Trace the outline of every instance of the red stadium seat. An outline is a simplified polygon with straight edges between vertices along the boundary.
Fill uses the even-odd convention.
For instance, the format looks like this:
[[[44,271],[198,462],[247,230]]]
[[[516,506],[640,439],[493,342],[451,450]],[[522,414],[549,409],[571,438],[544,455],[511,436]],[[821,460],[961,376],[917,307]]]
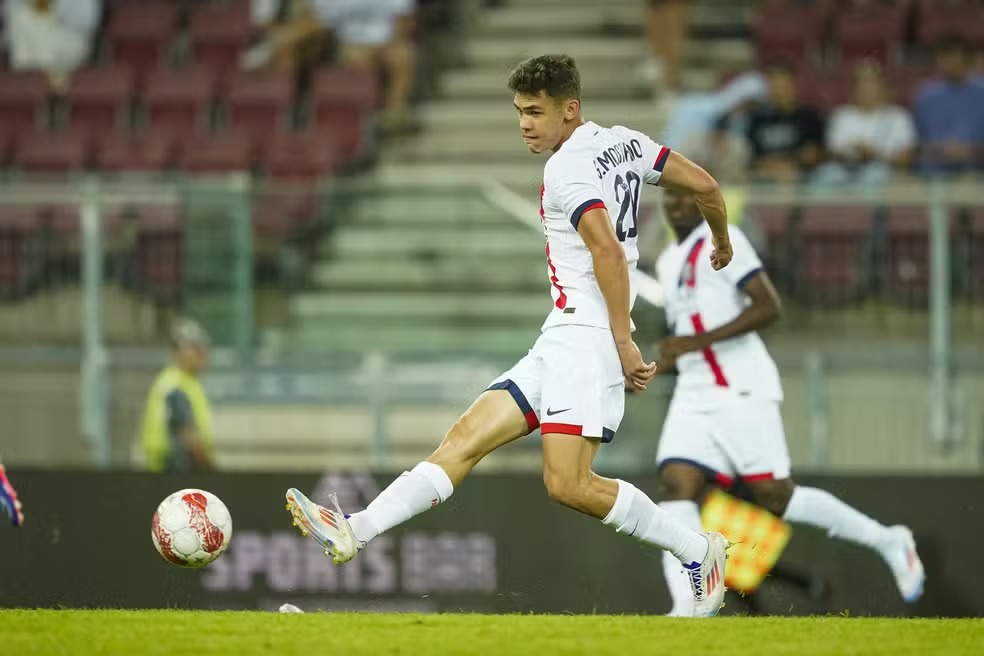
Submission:
[[[825,25],[822,15],[812,7],[795,6],[791,4],[775,3],[775,6],[763,8],[756,18],[752,29],[757,61],[761,65],[780,62],[793,67],[799,66],[801,62],[816,62],[819,58],[821,42]]]
[[[230,80],[227,98],[229,124],[232,129],[248,134],[258,143],[267,135],[286,128],[289,122],[289,115],[294,99],[294,83],[292,74],[282,71],[237,72]]]
[[[352,161],[363,153],[368,144],[368,123],[379,102],[376,82],[371,74],[361,70],[339,67],[321,71],[316,75],[311,93],[313,124],[317,129],[329,132],[337,138],[339,149],[345,161]]]
[[[844,67],[833,70],[825,70],[809,64],[796,72],[797,94],[800,102],[826,113],[831,111],[838,106],[847,103],[850,99],[853,82],[853,70],[849,67]]]
[[[313,131],[298,133],[274,133],[264,148],[264,161],[268,172],[271,177],[283,180],[287,179],[297,181],[312,181],[331,174],[334,170],[338,156],[336,150],[334,139],[329,135]]]
[[[210,6],[206,5],[193,11],[190,19],[189,32],[192,56],[195,62],[212,70],[219,78],[220,84],[224,84],[228,76],[237,69],[240,55],[248,44],[253,30],[250,20],[248,5],[244,6]]]
[[[900,57],[905,25],[903,13],[895,8],[872,4],[838,13],[834,28],[834,38],[842,65],[849,64],[868,59],[873,60],[887,67],[897,62]]]
[[[72,132],[57,134],[42,132],[35,132],[23,138],[15,154],[14,163],[25,171],[44,173],[69,173],[83,170],[88,163],[90,152],[90,140],[87,134]]]
[[[789,269],[792,243],[791,236],[791,226],[793,209],[789,207],[766,205],[768,206],[750,206],[745,209],[745,213],[749,221],[755,224],[765,241],[765,246],[761,250],[761,254],[765,267],[776,283],[782,289],[788,289],[792,282],[792,273]]]
[[[137,209],[139,217],[134,258],[136,263],[135,282],[140,291],[160,303],[176,303],[180,297],[183,272],[183,249],[180,217],[170,208],[145,208]]]
[[[984,20],[982,20],[982,6],[975,0],[920,0],[917,10],[916,37],[918,43],[928,47],[933,46],[941,37],[952,34],[961,36],[969,42],[979,44],[984,42]]]
[[[49,82],[43,74],[34,72],[22,72],[0,71],[0,131],[8,147],[14,146],[22,135],[33,133],[37,128],[43,116],[43,110],[49,98]]]
[[[36,207],[20,207],[8,205],[0,205],[0,299],[11,300],[23,297],[31,291],[36,283],[41,272],[41,252],[39,240],[40,223]]]
[[[95,138],[103,133],[125,127],[134,90],[133,74],[127,69],[122,67],[105,67],[79,70],[73,73],[70,79],[68,94],[68,118],[71,129]]]
[[[179,167],[187,173],[220,173],[249,172],[254,164],[254,146],[249,135],[238,132],[231,131],[215,135],[202,135],[196,138],[193,145],[185,149],[179,157]]]
[[[137,135],[116,131],[106,136],[97,146],[95,161],[96,167],[105,172],[144,171],[160,171],[168,168],[173,164],[175,156],[175,140],[169,133],[157,133],[150,131]]]
[[[868,267],[867,248],[872,228],[872,211],[869,207],[814,206],[803,209],[799,226],[798,288],[800,295],[811,301],[838,304],[860,300],[867,291]]]
[[[930,216],[927,207],[893,207],[886,210],[885,239],[885,257],[881,263],[880,282],[882,287],[891,298],[915,305],[925,304],[928,292],[930,272]]]
[[[210,111],[216,92],[216,80],[214,74],[209,70],[202,67],[179,71],[164,69],[155,70],[149,77],[147,88],[143,95],[145,130],[152,133],[169,135],[178,142],[182,142],[207,128],[209,123]]]
[[[969,221],[968,225],[969,231],[967,239],[968,246],[966,260],[967,289],[971,297],[978,301],[984,301],[984,207],[976,207],[969,210]]]
[[[906,107],[912,107],[923,85],[934,76],[930,69],[915,67],[904,67],[906,68],[889,69],[886,73],[886,78],[896,104]]]
[[[138,85],[142,86],[149,72],[164,62],[166,50],[174,35],[178,14],[177,8],[171,4],[160,2],[153,3],[127,4],[117,7],[112,11],[108,29],[108,37],[111,56],[116,63],[127,67],[131,70]]]

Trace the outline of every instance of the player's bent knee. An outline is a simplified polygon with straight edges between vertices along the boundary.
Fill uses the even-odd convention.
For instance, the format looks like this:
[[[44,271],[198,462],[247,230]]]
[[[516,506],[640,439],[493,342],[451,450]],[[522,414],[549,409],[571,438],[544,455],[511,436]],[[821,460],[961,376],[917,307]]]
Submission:
[[[544,483],[548,497],[553,501],[562,505],[573,508],[580,508],[583,490],[578,478],[567,474],[563,474],[547,469],[544,473]]]
[[[668,501],[679,500],[683,501],[698,500],[703,492],[706,482],[703,472],[694,467],[674,463],[663,468],[660,473],[660,486],[661,490],[660,499]]]
[[[464,461],[480,460],[484,455],[476,421],[467,415],[462,417],[452,425],[445,435],[438,450]]]
[[[791,478],[781,480],[766,480],[748,484],[755,502],[778,517],[783,517],[790,500],[795,486]]]

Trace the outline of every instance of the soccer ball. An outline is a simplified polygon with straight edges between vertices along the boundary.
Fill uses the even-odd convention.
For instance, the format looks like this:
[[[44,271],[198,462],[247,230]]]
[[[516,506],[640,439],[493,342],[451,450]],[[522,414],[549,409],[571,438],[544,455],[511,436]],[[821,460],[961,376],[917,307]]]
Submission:
[[[161,502],[153,516],[152,523],[152,538],[155,547],[162,557],[174,564],[182,567],[199,568],[211,563],[226,551],[232,535],[232,522],[230,513],[224,503],[212,493],[198,489],[183,489],[170,495]]]

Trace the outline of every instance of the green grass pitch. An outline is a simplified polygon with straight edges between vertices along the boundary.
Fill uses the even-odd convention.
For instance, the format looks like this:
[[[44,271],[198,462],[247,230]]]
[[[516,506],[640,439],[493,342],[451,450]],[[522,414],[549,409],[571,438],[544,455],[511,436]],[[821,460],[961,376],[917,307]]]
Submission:
[[[11,610],[0,612],[0,653],[14,656],[65,655],[77,656],[174,654],[184,656],[230,655],[241,656],[319,656],[469,654],[484,656],[555,655],[713,654],[719,656],[778,654],[797,656],[827,655],[984,655],[984,620],[820,618],[718,618],[711,620],[686,620],[641,616],[487,615],[452,614],[436,615],[315,613],[306,615],[251,612]]]

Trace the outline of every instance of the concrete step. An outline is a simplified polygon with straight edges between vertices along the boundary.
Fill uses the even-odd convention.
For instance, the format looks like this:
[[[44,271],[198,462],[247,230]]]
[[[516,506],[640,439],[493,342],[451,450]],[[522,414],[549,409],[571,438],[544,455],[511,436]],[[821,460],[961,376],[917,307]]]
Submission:
[[[511,67],[523,59],[542,53],[567,53],[583,63],[602,62],[633,63],[639,59],[643,46],[637,39],[606,38],[602,37],[555,36],[552,29],[547,36],[534,40],[512,36],[504,37],[475,37],[468,40],[463,52],[465,63],[475,67],[486,66]]]
[[[374,170],[371,176],[382,184],[417,182],[423,184],[437,180],[449,183],[458,182],[462,183],[479,184],[486,180],[496,180],[506,184],[529,185],[538,188],[542,180],[546,156],[519,155],[515,160],[496,162],[473,161],[451,162],[429,162],[416,164],[411,168],[402,162],[386,161]],[[538,198],[532,197],[532,201],[538,202]]]
[[[477,190],[474,184],[458,185],[454,179],[436,178],[426,180],[411,178],[402,182],[375,178],[370,174],[359,181],[361,189],[347,190],[346,206],[339,209],[339,220],[343,229],[352,228],[372,229],[383,228],[405,228],[409,226],[419,226],[426,230],[458,231],[481,228],[506,229],[514,227],[516,223],[502,216],[501,210],[491,205]]]
[[[546,24],[554,34],[597,34],[610,31],[625,35],[632,34],[642,34],[644,30],[644,12],[640,2],[628,3],[594,2],[566,7],[561,11],[550,3],[525,3],[513,4],[485,12],[473,27],[472,33],[476,35],[513,35],[520,34],[541,35]],[[709,6],[698,4],[691,11],[689,31],[693,34],[700,35],[748,25],[753,14],[746,7],[730,5]]]
[[[491,291],[533,291],[546,288],[547,280],[545,259],[529,257],[496,257],[485,259],[444,260],[426,261],[403,259],[380,260],[363,259],[328,262],[315,265],[311,280],[319,289],[341,291],[412,291],[434,291],[453,290],[482,292]],[[531,231],[530,240],[537,241],[538,237]]]
[[[540,293],[494,293],[478,295],[466,293],[404,293],[398,294],[382,292],[373,294],[337,293],[301,294],[291,301],[291,314],[302,320],[314,320],[364,322],[397,320],[403,322],[415,320],[457,322],[475,322],[485,320],[500,320],[504,317],[514,318],[525,323],[542,321],[550,310],[550,297],[545,291]]]
[[[517,257],[522,256],[543,257],[543,244],[530,238],[530,232],[522,226],[505,224],[500,228],[473,227],[449,231],[445,226],[422,226],[410,224],[400,227],[390,226],[358,229],[348,228],[340,230],[329,243],[323,245],[322,254],[336,259],[347,258],[372,258],[397,257],[406,259],[463,258],[501,256]]]
[[[392,147],[386,155],[409,161],[438,161],[456,159],[464,160],[475,159],[483,161],[517,160],[530,156],[529,151],[520,138],[518,124],[514,116],[509,122],[498,120],[493,123],[483,123],[480,132],[466,126],[455,129],[448,127],[423,133],[414,139]],[[657,136],[662,122],[650,105],[641,103],[642,109],[635,112],[634,121],[617,121],[620,124],[626,124],[645,133]],[[616,121],[598,121],[604,125],[615,125]],[[592,120],[596,119],[595,111],[588,113]]]
[[[517,7],[533,9],[536,8],[550,8],[559,13],[569,10],[574,10],[579,8],[592,7],[598,5],[598,0],[506,0],[505,7]],[[641,9],[641,5],[640,0],[606,0],[605,5],[612,7]],[[483,15],[488,14],[499,10],[494,9],[486,11]]]
[[[476,137],[492,130],[510,130],[518,136],[518,118],[507,98],[503,104],[466,100],[432,102],[419,106],[417,116],[426,130],[437,132],[465,131]],[[591,120],[606,126],[620,124],[641,130],[659,127],[663,119],[662,105],[649,101],[586,101],[583,107],[585,116]]]
[[[512,96],[507,87],[508,76],[519,59],[507,64],[497,64],[473,68],[467,68],[452,70],[444,74],[439,84],[439,95],[443,98],[469,100],[485,99],[497,101],[511,110]],[[586,103],[596,100],[620,100],[631,99],[638,100],[648,98],[652,91],[636,79],[628,65],[621,67],[604,64],[585,67],[582,76],[582,97]]]
[[[306,322],[289,332],[289,346],[297,351],[314,353],[380,350],[390,355],[459,352],[487,355],[513,355],[518,360],[536,340],[540,327],[540,323],[515,326],[484,326],[440,327],[431,325],[413,326],[390,326],[377,324],[373,326],[358,326],[354,329],[348,329],[344,323],[328,326],[321,322]]]

